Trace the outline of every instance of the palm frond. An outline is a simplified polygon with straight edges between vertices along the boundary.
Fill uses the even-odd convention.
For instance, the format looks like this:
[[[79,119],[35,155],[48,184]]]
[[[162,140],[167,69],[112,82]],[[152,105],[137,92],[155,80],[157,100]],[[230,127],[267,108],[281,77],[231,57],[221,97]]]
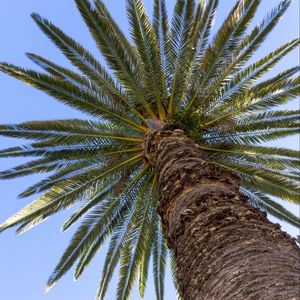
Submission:
[[[280,47],[263,58],[246,68],[242,71],[237,74],[232,80],[225,85],[223,90],[220,95],[214,103],[214,105],[221,103],[220,107],[218,109],[222,110],[232,103],[235,107],[244,102],[240,99],[248,99],[246,95],[250,86],[257,80],[273,67],[283,58],[294,49],[299,45],[300,39],[296,39]]]
[[[293,79],[289,79],[270,87],[264,89],[251,91],[251,89],[247,91],[231,101],[228,101],[217,107],[214,111],[215,118],[206,123],[204,126],[207,126],[212,124],[217,123],[223,120],[230,119],[235,116],[242,115],[246,113],[256,112],[264,109],[268,109],[287,103],[292,100],[299,96],[300,92],[299,88],[300,84],[300,76]]]
[[[260,24],[259,24],[253,29],[251,33],[246,36],[242,42],[239,48],[239,57],[238,55],[240,61],[247,61],[265,40],[266,38],[275,27],[286,11],[289,7],[292,1],[290,0],[282,0],[277,7],[276,7],[269,13],[267,15]]]
[[[199,73],[196,75],[201,82],[197,88],[201,89],[206,86],[207,82],[211,81],[211,79],[217,77],[218,72],[223,68],[224,64],[229,64],[232,59],[232,51],[235,49],[239,42],[241,37],[245,31],[260,1],[249,0],[251,1],[238,1],[221,27],[208,49],[207,49],[199,67]]]
[[[121,300],[129,298],[131,293],[136,276],[137,276],[138,268],[142,260],[144,252],[150,252],[152,244],[154,230],[153,219],[150,208],[151,207],[154,185],[156,182],[154,179],[151,188],[148,194],[146,194],[142,205],[140,213],[136,215],[132,223],[132,230],[125,243],[120,263],[120,273],[117,292],[117,299]]]
[[[93,76],[89,76],[94,80],[91,80],[87,77],[81,75],[75,72],[57,65],[50,61],[40,56],[31,53],[27,53],[28,57],[39,66],[52,75],[63,79],[73,84],[78,85],[82,89],[84,89],[88,91],[92,91],[98,94],[102,93],[109,98],[114,105],[123,109],[132,111],[141,121],[145,122],[144,118],[136,109],[129,98],[127,94],[123,91],[121,86],[116,82],[103,70],[103,77],[101,77],[99,73],[97,82]]]
[[[23,176],[42,173],[47,172],[49,172],[60,169],[61,167],[65,166],[66,162],[67,161],[61,160],[54,160],[51,158],[43,158],[39,159],[22,164],[10,169],[6,170],[0,172],[0,179],[11,179]]]
[[[252,83],[263,75],[268,71],[284,57],[298,46],[300,42],[298,38],[292,41],[285,44],[277,49],[258,61],[248,67],[243,71],[237,74],[237,75],[229,84],[225,86],[221,101],[222,102],[227,100],[229,95],[234,99],[234,97],[241,87],[244,88],[246,84]]]
[[[139,293],[141,298],[144,298],[145,294],[148,277],[149,268],[151,256],[151,249],[148,250],[143,252],[139,268]],[[151,239],[149,242],[150,246],[151,245],[153,241]],[[152,232],[150,232],[151,236],[151,237],[155,234]]]
[[[215,158],[215,163],[219,164],[232,171],[240,175],[242,185],[248,188],[266,193],[294,203],[300,203],[299,199],[300,193],[299,185],[292,181],[287,178],[283,175],[275,174],[263,169],[259,169],[255,167],[248,164],[244,164],[230,161],[220,157],[221,158]]]
[[[100,202],[86,218],[76,232],[69,246],[66,250],[59,263],[48,281],[47,286],[48,289],[52,287],[57,281],[62,276],[69,270],[82,253],[86,250],[90,250],[95,243],[100,246],[116,225],[120,217],[122,210],[124,210],[126,201],[120,203],[124,196],[126,197],[126,193],[142,178],[145,172],[145,167],[141,170],[139,170],[135,176],[131,178],[126,188],[123,189],[120,193],[115,195],[114,193],[103,202]],[[88,263],[84,264],[87,266]]]
[[[112,107],[111,102],[101,94],[97,94],[86,91],[66,81],[30,70],[26,70],[9,64],[1,63],[0,66],[0,70],[22,81],[43,91],[68,105],[91,115],[114,120],[135,128],[141,132],[145,132],[145,128],[123,116],[121,112]]]
[[[141,198],[139,194],[143,195],[143,191],[148,188],[149,184],[149,178],[151,178],[151,172],[146,172],[149,170],[149,166],[145,166],[141,172],[142,175],[139,176],[139,179],[128,191],[126,186],[122,188],[127,191],[122,197],[122,201],[125,205],[118,215],[118,219],[116,220],[116,224],[113,232],[116,232],[122,223],[123,230],[126,226],[128,223],[129,225],[132,220],[131,216],[134,216],[141,211],[139,211],[140,202],[142,202]],[[95,241],[81,256],[75,270],[75,278],[78,278],[83,272],[89,264],[99,249],[101,245],[101,240],[96,239]],[[110,256],[110,254],[107,255]]]
[[[164,283],[166,266],[167,252],[167,247],[163,236],[159,218],[157,214],[155,221],[156,233],[152,251],[153,255],[153,274],[154,282],[156,297],[157,300],[161,300],[164,299]]]
[[[145,74],[145,84],[147,87],[146,93],[150,103],[156,102],[160,120],[164,120],[165,116],[165,110],[162,103],[166,102],[167,94],[167,90],[164,73],[161,67],[161,61],[159,45],[151,25],[143,4],[140,0],[127,0],[127,11],[131,30],[131,34],[143,65],[143,69]]]
[[[233,128],[234,132],[241,132],[263,130],[273,130],[283,128],[295,128],[295,129],[300,127],[300,110],[283,111],[277,110],[279,111],[267,111],[262,113],[254,114],[241,118],[237,120],[237,125]]]
[[[30,187],[20,194],[22,198],[30,196],[37,193],[43,192],[52,188],[56,188],[56,184],[57,184],[66,180],[70,181],[77,178],[80,174],[84,174],[93,175],[98,172],[105,172],[105,165],[109,166],[118,163],[122,159],[128,158],[127,153],[138,152],[134,154],[139,154],[140,150],[135,151],[131,151],[120,153],[121,155],[105,157],[106,153],[100,152],[100,155],[98,152],[88,153],[84,153],[84,158],[78,160],[78,153],[77,149],[76,152],[73,156],[71,162],[69,157],[68,163],[62,168],[47,178],[42,180]]]
[[[119,105],[122,103],[137,115],[140,119],[144,121],[141,114],[135,109],[135,105],[123,90],[120,84],[112,78],[102,65],[94,58],[92,54],[79,44],[50,22],[37,14],[33,14],[32,16],[34,20],[41,29],[56,45],[63,52],[73,65],[74,65],[93,82],[95,86],[99,86],[103,92],[109,96],[113,101],[117,101]],[[51,72],[58,72],[66,77],[70,77],[70,74],[74,80],[74,73],[70,73],[68,70],[59,68],[54,64],[42,58],[32,54],[28,54],[29,58],[44,68],[51,69]]]
[[[183,300],[180,295],[179,290],[178,282],[176,277],[177,271],[177,266],[176,259],[174,251],[170,250],[169,249],[170,264],[172,277],[173,283],[176,289],[177,295],[177,299],[179,300]]]
[[[216,75],[217,80],[213,79],[214,86],[208,89],[208,94],[203,96],[207,99],[203,102],[203,97],[199,97],[199,92],[195,93],[187,108],[193,107],[192,106],[197,99],[202,99],[201,103],[198,103],[198,106],[204,106],[215,99],[213,91],[220,92],[216,89],[219,87],[223,87],[225,83],[226,85],[229,79],[231,79],[233,73],[240,69],[240,67],[244,65],[275,26],[290,4],[291,0],[283,0],[279,5],[279,6],[272,10],[272,12],[266,16],[262,23],[257,26],[250,35],[245,37],[236,51],[239,53],[235,55],[235,58],[231,57],[230,56],[224,68],[220,64],[219,68],[220,78],[218,72]],[[248,8],[245,15],[245,20],[252,18],[252,14],[259,4],[259,1],[254,2],[250,1]],[[240,22],[245,25],[241,27],[245,29],[247,22]],[[202,81],[201,76],[199,81],[202,86],[205,86]],[[207,73],[203,72],[203,73],[207,79]],[[220,56],[219,52],[216,52],[218,56]],[[197,89],[201,91],[198,85]],[[226,42],[230,43],[230,40]],[[207,60],[209,64],[210,60]],[[220,45],[225,47],[223,44]],[[229,32],[232,34],[234,32]]]
[[[194,77],[198,76],[196,75],[199,69],[199,65],[204,53],[208,43],[211,31],[212,28],[215,20],[215,16],[219,0],[209,0],[207,4],[203,1],[202,0],[199,4],[203,9],[204,10],[202,15],[200,28],[199,29],[200,34],[198,44],[198,49],[194,65],[194,69],[193,71]]]
[[[114,137],[126,140],[126,136],[130,142],[131,141],[142,142],[142,136],[135,132],[128,130],[128,128],[119,125],[89,120],[71,119],[69,120],[60,120],[38,121],[25,122],[20,124],[0,125],[0,135],[9,137],[22,138],[38,141],[45,141],[50,140],[55,143],[55,138],[69,137],[81,139],[105,139],[105,136],[113,138]]]
[[[119,36],[115,34],[114,28],[112,29],[111,22],[105,17],[101,17],[88,0],[76,0],[77,7],[86,23],[99,49],[105,58],[110,67],[112,68],[115,74],[132,98],[140,101],[148,113],[150,117],[154,117],[154,113],[148,104],[147,100],[143,95],[140,80],[137,76],[141,73],[136,71],[140,68],[136,65],[138,60],[132,61],[132,53],[127,54],[128,48],[123,47],[119,40]]]
[[[300,83],[300,76],[296,77],[297,78],[287,80],[283,82],[277,87],[264,90],[262,89],[261,93],[257,93],[257,94],[253,96],[250,90],[250,97],[246,97],[245,106],[242,105],[241,110],[242,114],[245,111],[258,111],[262,109],[269,109],[280,105],[285,104],[292,100],[296,99],[300,94],[300,89],[299,91]]]
[[[116,228],[110,242],[108,253],[106,257],[103,269],[100,283],[97,294],[97,299],[103,299],[107,291],[108,285],[110,281],[117,264],[120,259],[120,257],[122,250],[125,246],[127,241],[132,233],[133,227],[133,222],[137,217],[139,215],[143,213],[142,208],[143,210],[144,198],[145,194],[149,185],[149,178],[151,179],[152,175],[150,173],[148,176],[140,186],[139,190],[135,191],[131,205],[130,210],[128,210],[127,215],[123,218],[123,222],[119,224]]]
[[[132,163],[138,161],[143,157],[139,154],[132,157],[118,164],[113,167],[109,166],[106,171],[105,171],[99,175],[99,170],[96,170],[94,175],[92,178],[81,175],[78,180],[70,182],[63,182],[37,200],[33,202],[27,206],[14,216],[10,218],[2,224],[0,226],[0,232],[8,228],[29,220],[37,216],[44,215],[53,214],[57,212],[70,206],[84,195],[84,191],[92,187],[97,183],[97,181],[114,171]]]
[[[232,144],[227,146],[227,147],[221,144],[218,148],[218,146],[215,147],[199,146],[200,149],[214,153],[218,156],[219,155],[224,155],[224,157],[234,158],[251,162],[261,164],[268,168],[281,170],[286,172],[286,175],[293,172],[299,167],[300,163],[300,156],[298,151],[286,149],[278,148],[248,145],[236,144]]]
[[[123,176],[119,178],[114,181],[110,184],[108,182],[104,182],[104,184],[100,185],[86,201],[66,220],[62,227],[63,232],[64,231],[68,229],[81,218],[91,209],[102,201],[106,199],[112,195],[110,194],[114,194],[116,189],[120,183],[124,182]]]
[[[251,87],[251,89],[255,91],[264,90],[270,88],[274,88],[290,79],[296,74],[300,71],[300,66],[297,66],[290,68],[281,72],[273,77],[269,79],[259,83]]]
[[[300,228],[300,219],[281,205],[270,198],[266,195],[255,191],[242,188],[241,187],[241,192],[247,196],[251,204],[265,211],[275,217],[281,220],[298,228]]]
[[[110,27],[111,34],[113,33],[120,46],[124,49],[124,51],[129,58],[127,59],[133,64],[137,64],[138,59],[135,51],[134,48],[124,34],[112,17],[102,0],[94,0],[97,13],[98,13],[99,17],[105,19],[108,23],[109,29]]]
[[[289,4],[287,3],[284,5],[279,5],[279,7],[273,10],[271,14],[267,16],[263,22],[252,32],[254,32],[253,36],[244,38],[237,50],[234,43],[232,43],[232,53],[241,52],[236,55],[229,56],[223,68],[221,65],[220,72],[220,76],[218,73],[215,79],[212,80],[213,85],[207,88],[208,92],[205,96],[206,101],[210,101],[215,98],[214,94],[217,94],[219,89],[227,83],[235,72],[239,70],[247,61],[255,51],[264,39],[277,23],[280,17],[285,11]],[[248,3],[244,3],[244,14],[240,21],[240,26],[237,27],[237,37],[242,37],[245,30],[249,24],[256,10],[260,3],[260,1],[249,1]],[[240,39],[232,39],[238,41]]]
[[[194,32],[193,25],[195,18],[195,0],[182,1],[184,0],[178,0],[175,7],[170,34],[170,41],[171,45],[169,63],[169,71],[172,75],[172,80],[171,93],[169,103],[168,112],[170,115],[177,110],[182,100],[182,97],[185,90],[186,83],[188,80],[185,75],[189,72],[190,66],[192,62],[189,54],[196,51],[196,43],[191,42]]]
[[[88,189],[87,191],[83,193],[82,198],[78,199],[81,201],[88,201],[87,199],[92,198],[90,199],[95,200],[91,202],[101,201],[103,197],[107,194],[106,191],[106,185],[111,186],[109,185],[113,185],[113,182],[117,180],[116,178],[117,178],[116,174],[112,174],[111,176],[106,178],[100,184],[99,181],[96,187]],[[29,230],[48,219],[49,215],[50,217],[53,211],[49,211],[49,212],[34,216],[27,221],[23,222],[18,228],[16,232],[18,234],[23,233]]]
[[[38,55],[31,53],[26,53],[27,57],[40,67],[50,74],[54,76],[56,76],[72,83],[79,86],[84,89],[85,88],[89,90],[94,90],[99,92],[99,86],[97,86],[87,77],[75,72],[71,70],[58,65]]]
[[[170,75],[168,69],[170,50],[169,29],[168,18],[165,0],[154,0],[154,7],[153,12],[154,10],[153,21],[153,30],[159,45],[161,61],[162,69],[166,77],[167,82],[167,86],[169,87],[170,81]]]
[[[248,131],[239,132],[235,133],[221,132],[214,132],[205,135],[200,138],[206,143],[212,144],[233,143],[238,143],[251,145],[252,144],[259,144],[263,142],[268,142],[281,139],[282,138],[299,134],[299,127],[295,128],[278,128],[270,130],[267,129],[247,132]]]

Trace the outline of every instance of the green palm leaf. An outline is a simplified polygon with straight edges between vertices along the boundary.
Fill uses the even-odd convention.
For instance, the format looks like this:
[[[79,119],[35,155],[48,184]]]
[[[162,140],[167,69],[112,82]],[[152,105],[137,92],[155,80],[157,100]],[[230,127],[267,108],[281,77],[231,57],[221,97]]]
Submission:
[[[96,241],[100,248],[100,246],[113,228],[116,226],[119,214],[122,214],[122,210],[126,209],[125,201],[123,201],[121,206],[120,202],[127,193],[144,174],[145,170],[143,169],[137,173],[135,177],[131,179],[126,188],[114,197],[114,193],[104,202],[100,202],[99,206],[97,205],[94,209],[85,219],[82,225],[75,234],[69,246],[66,250],[59,263],[55,269],[47,284],[47,288],[51,288],[59,278],[65,274],[71,267],[78,258],[78,256],[85,250],[90,248]]]
[[[151,248],[153,232],[154,231],[153,224],[153,218],[151,218],[151,212],[149,215],[149,211],[151,206],[153,189],[154,189],[153,183],[149,193],[149,194],[145,196],[145,200],[142,206],[140,213],[136,215],[132,223],[133,226],[131,230],[131,233],[126,242],[124,248],[121,259],[120,273],[118,286],[117,299],[128,299],[132,290],[135,278],[136,278],[139,266],[143,257],[143,253],[150,252]]]
[[[153,252],[153,272],[154,282],[156,297],[159,300],[165,299],[164,298],[164,282],[166,266],[167,252],[167,246],[166,246],[164,238],[162,234],[162,230],[159,223],[159,219],[157,218],[156,217],[155,223],[156,229],[156,233],[155,240],[154,240],[152,252]]]
[[[145,128],[121,116],[113,109],[111,103],[100,94],[96,94],[83,90],[72,84],[44,74],[38,73],[34,71],[29,71],[7,64],[0,64],[0,70],[41,90],[56,98],[64,103],[81,111],[86,112],[94,116],[106,117],[112,120],[117,120],[134,127],[138,130],[144,132]]]
[[[299,228],[300,228],[300,221],[299,217],[296,216],[284,208],[283,206],[269,198],[268,196],[261,193],[250,190],[244,189],[242,187],[242,191],[249,199],[250,203],[251,203],[255,206],[271,214],[277,218]]]
[[[162,121],[165,117],[165,111],[162,103],[166,101],[167,96],[167,92],[163,70],[161,68],[161,61],[159,45],[146,12],[141,1],[139,0],[127,0],[127,9],[132,36],[136,46],[140,58],[142,62],[145,75],[145,83],[148,88],[146,92],[150,103],[157,102],[157,110]]]
[[[153,30],[159,45],[161,61],[162,69],[165,74],[168,87],[170,83],[170,81],[168,68],[170,51],[169,29],[168,18],[165,0],[154,0],[154,7],[153,26]]]
[[[194,31],[193,26],[195,7],[195,0],[190,0],[186,1],[178,0],[175,7],[170,34],[171,52],[170,50],[169,68],[172,75],[172,82],[170,100],[168,112],[170,114],[177,110],[180,104],[186,84],[188,80],[185,75],[190,68],[191,60],[188,59],[191,52],[197,53],[195,48],[193,51],[190,50],[196,47],[195,43],[190,42],[193,36]]]
[[[143,198],[141,197],[149,186],[149,182],[147,179],[141,186],[140,193],[137,193],[132,204],[134,208],[126,214],[128,215],[124,218],[124,222],[117,227],[111,239],[109,247],[108,254],[106,257],[104,265],[100,284],[98,290],[97,295],[97,299],[103,299],[107,291],[108,285],[110,281],[117,264],[120,258],[120,254],[127,240],[132,232],[132,224],[133,220],[137,218],[137,215],[141,213],[143,204]]]
[[[89,1],[85,0],[76,0],[76,3],[79,10],[98,46],[110,66],[114,71],[123,85],[130,93],[131,97],[138,97],[151,117],[154,116],[153,112],[149,106],[141,90],[140,80],[137,76],[139,72],[134,71],[139,67],[135,66],[136,62],[128,60],[129,56],[125,51],[126,51],[119,42],[118,38],[115,34],[113,30],[111,30],[111,23],[105,20],[107,19],[98,17],[97,11],[92,7]]]

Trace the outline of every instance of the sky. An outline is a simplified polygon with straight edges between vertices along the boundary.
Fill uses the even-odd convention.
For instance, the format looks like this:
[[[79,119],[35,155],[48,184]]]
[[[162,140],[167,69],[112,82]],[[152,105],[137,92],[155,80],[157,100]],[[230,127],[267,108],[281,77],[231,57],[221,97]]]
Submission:
[[[0,235],[0,300],[70,300],[93,299],[100,279],[101,269],[105,254],[106,246],[102,249],[81,279],[74,283],[72,271],[68,273],[48,294],[44,294],[44,287],[47,279],[67,245],[76,227],[62,234],[60,230],[63,220],[72,213],[68,211],[59,214],[25,234],[17,237],[12,230],[8,230]],[[4,61],[29,68],[37,68],[25,56],[26,51],[36,53],[65,66],[70,66],[64,57],[39,30],[30,17],[31,12],[36,12],[49,19],[82,44],[102,60],[76,8],[73,0],[54,0],[48,1],[26,0],[11,0],[1,2],[0,19],[0,61]],[[0,78],[0,124],[15,123],[32,120],[75,118],[85,117],[80,113],[71,109],[56,101],[51,97],[1,73]],[[299,1],[295,0],[279,24],[253,58],[259,58],[299,35]],[[30,185],[42,178],[42,176],[36,176],[6,181],[0,181],[0,223],[35,198],[18,199],[17,195]],[[128,27],[125,9],[125,0],[104,0],[108,8],[124,32],[128,33]],[[299,49],[294,51],[272,70],[266,77],[274,75],[284,69],[299,64]],[[236,0],[220,0],[214,32],[220,25],[225,16],[234,4]],[[280,1],[278,0],[263,0],[254,22],[255,24]],[[294,136],[274,143],[272,145],[297,149],[300,139]],[[0,159],[0,171],[24,162],[24,159]],[[169,272],[166,279],[165,300],[176,298]],[[20,144],[18,141],[0,137],[0,149]],[[147,291],[144,300],[155,299],[153,283],[149,276]],[[112,284],[107,295],[107,299],[115,299],[117,273],[112,280]],[[298,232],[290,226],[282,223],[282,229],[295,236]],[[151,16],[153,0],[145,0],[145,4]],[[168,11],[172,12],[175,0],[167,0]],[[297,207],[290,204],[286,204],[295,214],[299,214]],[[295,100],[288,107],[294,109],[300,108]],[[132,299],[135,300],[140,298],[135,288]]]

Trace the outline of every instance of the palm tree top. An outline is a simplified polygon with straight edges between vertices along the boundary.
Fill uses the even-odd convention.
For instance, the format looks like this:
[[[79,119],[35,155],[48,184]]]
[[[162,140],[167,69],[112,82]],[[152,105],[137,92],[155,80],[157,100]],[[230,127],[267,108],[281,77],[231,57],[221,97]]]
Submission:
[[[0,231],[16,226],[19,234],[39,224],[54,214],[80,202],[79,206],[65,222],[62,229],[66,230],[76,223],[81,222],[69,245],[48,281],[47,288],[51,287],[76,263],[75,279],[81,275],[106,240],[110,240],[96,299],[103,299],[114,271],[120,261],[120,272],[116,299],[128,299],[138,277],[141,298],[145,291],[149,266],[152,261],[156,296],[163,300],[165,268],[168,252],[162,233],[156,208],[158,203],[157,180],[154,167],[145,154],[145,139],[159,130],[171,131],[180,128],[216,164],[238,174],[241,179],[241,192],[248,197],[251,204],[300,229],[300,220],[276,201],[280,199],[299,204],[299,151],[282,148],[268,147],[263,143],[299,133],[299,110],[280,109],[280,106],[296,98],[300,89],[299,65],[286,70],[267,80],[258,80],[300,44],[298,37],[251,64],[249,60],[275,26],[290,5],[291,0],[283,0],[252,30],[247,30],[261,2],[257,0],[239,0],[215,35],[211,36],[218,0],[177,0],[171,21],[168,20],[165,0],[154,0],[154,14],[151,22],[141,0],[125,0],[132,41],[128,40],[112,17],[102,1],[75,0],[78,9],[107,64],[108,70],[86,49],[49,21],[35,13],[31,16],[40,28],[79,71],[70,70],[36,54],[26,55],[44,71],[29,70],[7,63],[0,63],[0,70],[54,97],[58,100],[90,116],[85,120],[34,121],[18,124],[0,125],[0,134],[4,136],[29,139],[31,144],[0,150],[0,157],[35,157],[32,161],[0,173],[2,180],[39,173],[51,173],[48,177],[25,190],[19,197],[26,197],[43,192],[43,195],[0,225]]]

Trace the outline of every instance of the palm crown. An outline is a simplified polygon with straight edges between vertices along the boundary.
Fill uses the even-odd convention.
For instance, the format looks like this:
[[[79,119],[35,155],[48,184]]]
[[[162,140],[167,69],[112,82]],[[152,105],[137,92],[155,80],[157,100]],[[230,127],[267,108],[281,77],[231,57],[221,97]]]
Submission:
[[[269,80],[256,81],[299,44],[299,38],[289,42],[252,64],[246,64],[287,9],[291,1],[284,0],[258,25],[248,33],[247,29],[259,5],[259,0],[238,1],[214,38],[209,38],[218,2],[217,0],[201,1],[196,4],[194,0],[177,0],[172,20],[169,24],[164,0],[154,0],[154,20],[151,24],[141,0],[127,0],[127,10],[133,43],[129,42],[109,13],[102,1],[76,0],[77,6],[110,70],[106,70],[85,48],[47,20],[36,14],[31,15],[39,27],[49,37],[80,72],[76,73],[35,54],[26,55],[46,72],[41,73],[5,63],[0,65],[2,71],[53,96],[64,103],[91,116],[90,120],[77,120],[39,121],[0,126],[0,135],[34,140],[32,144],[1,150],[0,157],[37,157],[32,161],[1,173],[1,179],[7,179],[43,172],[52,172],[49,177],[28,188],[19,196],[26,197],[41,192],[45,194],[0,225],[0,231],[18,225],[17,233],[24,232],[40,223],[50,216],[79,202],[80,206],[63,225],[64,231],[79,220],[83,220],[48,282],[49,288],[68,271],[76,261],[75,278],[80,276],[108,237],[110,242],[97,295],[99,299],[103,298],[115,268],[120,261],[120,270],[117,299],[128,299],[135,280],[138,276],[140,295],[144,295],[149,265],[152,260],[157,299],[163,299],[165,265],[168,252],[162,235],[156,207],[158,202],[157,181],[154,169],[144,156],[144,137],[160,127],[183,129],[215,163],[237,173],[241,179],[241,192],[247,196],[252,204],[295,226],[300,227],[300,220],[276,201],[276,197],[299,204],[299,152],[287,149],[267,147],[258,144],[297,133],[299,129],[299,110],[279,110],[274,108],[295,98],[299,93],[300,77],[293,76],[300,70],[297,66],[284,71]]]

